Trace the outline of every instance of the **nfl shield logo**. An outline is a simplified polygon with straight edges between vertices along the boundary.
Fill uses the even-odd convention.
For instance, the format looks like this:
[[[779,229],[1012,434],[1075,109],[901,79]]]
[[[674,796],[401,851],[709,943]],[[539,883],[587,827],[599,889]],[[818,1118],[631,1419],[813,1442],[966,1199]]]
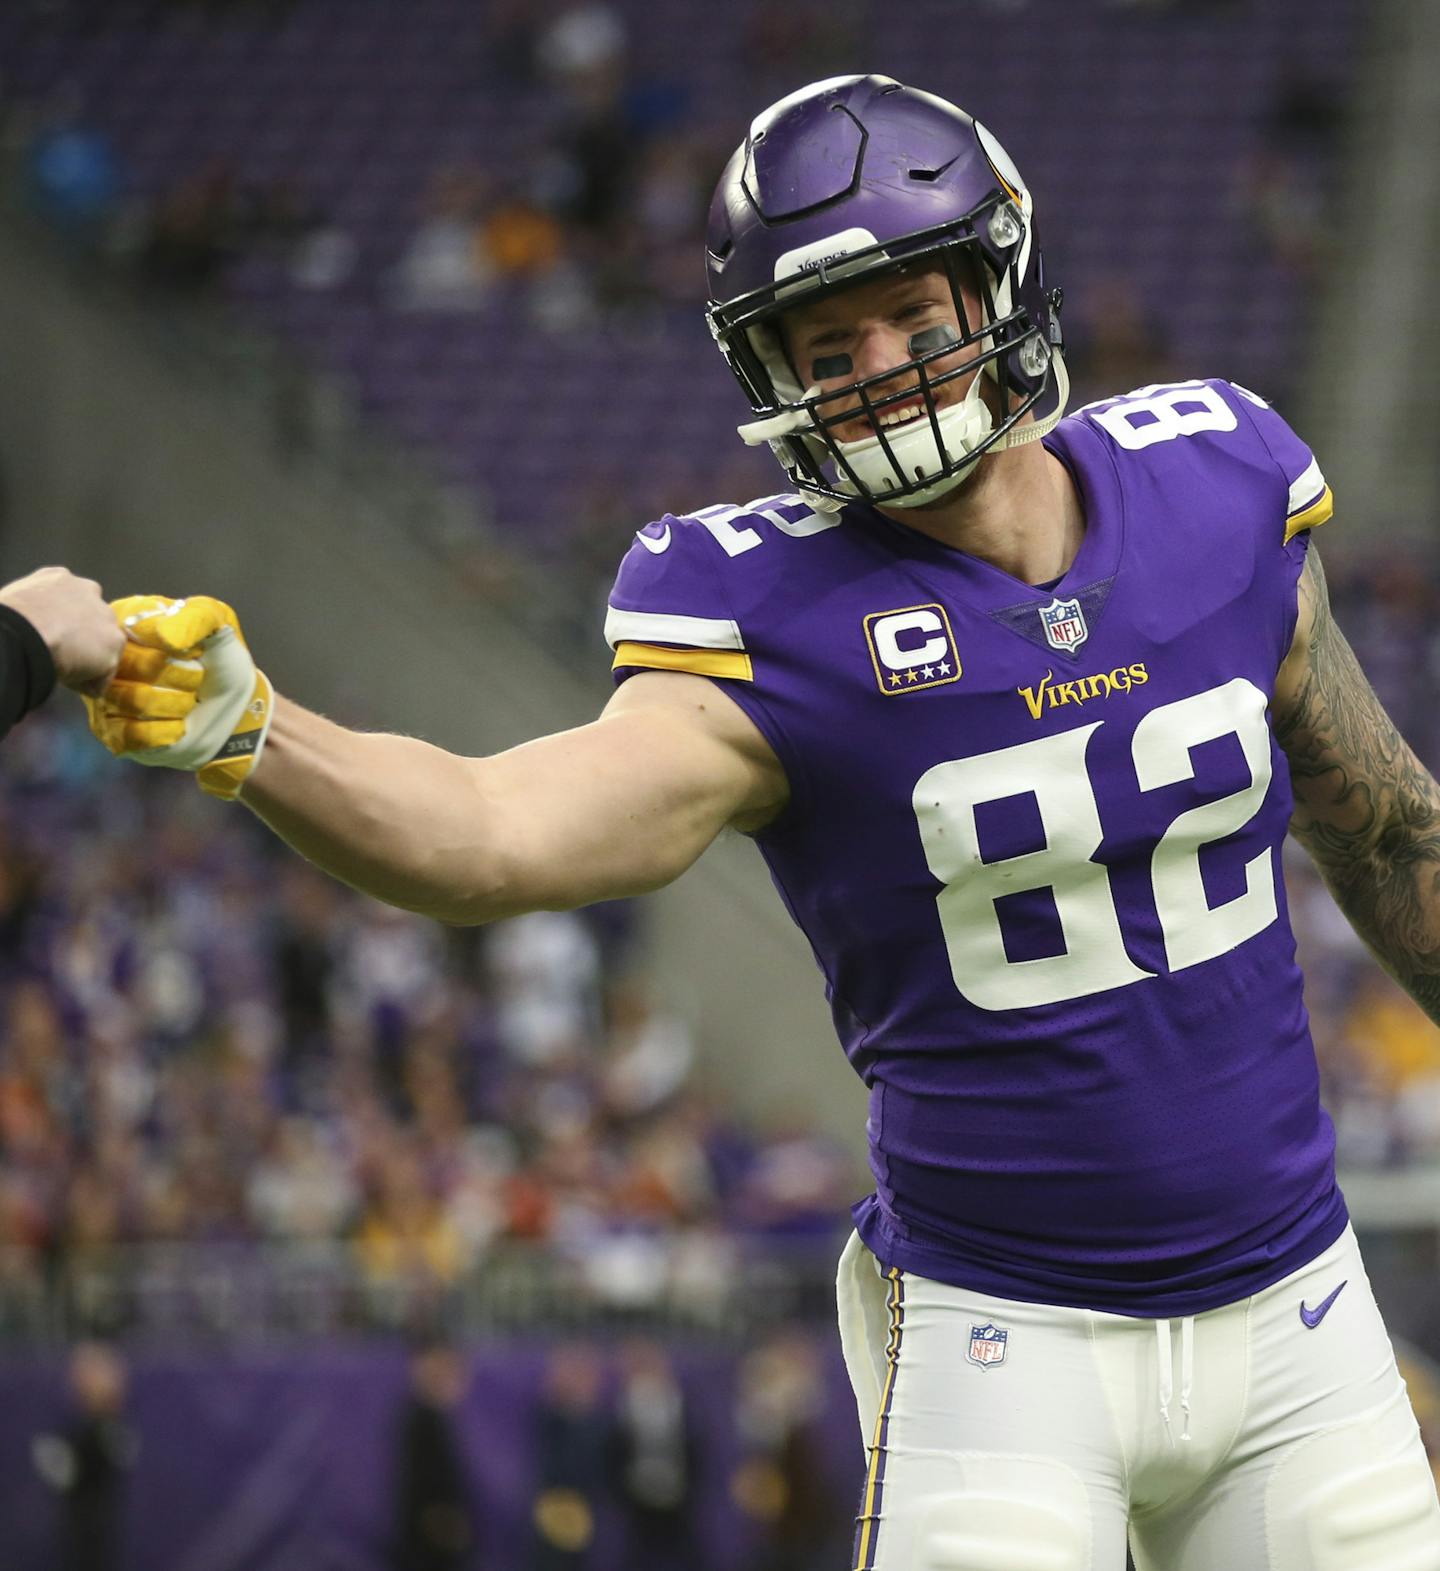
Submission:
[[[1061,600],[1057,597],[1047,606],[1040,609],[1040,616],[1047,640],[1051,647],[1066,652],[1073,652],[1088,639],[1088,628],[1079,599]]]
[[[982,1367],[989,1367],[1002,1363],[1006,1356],[1008,1331],[990,1323],[980,1326],[972,1326],[967,1361]]]

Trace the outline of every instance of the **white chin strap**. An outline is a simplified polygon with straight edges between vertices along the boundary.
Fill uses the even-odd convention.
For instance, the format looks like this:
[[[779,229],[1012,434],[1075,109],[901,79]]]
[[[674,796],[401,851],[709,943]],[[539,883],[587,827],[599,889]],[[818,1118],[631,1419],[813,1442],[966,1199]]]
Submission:
[[[978,459],[969,457],[992,432],[993,418],[981,395],[983,377],[976,375],[962,400],[938,411],[934,419],[924,415],[903,426],[889,428],[858,441],[837,443],[840,453],[858,481],[872,494],[906,484],[918,487],[903,499],[906,504],[922,505],[957,485],[970,471]],[[946,474],[942,446],[961,467]],[[838,482],[837,489],[854,490],[854,482],[847,478]]]
[[[984,454],[975,452],[993,430],[993,417],[980,395],[982,377],[976,377],[962,400],[939,411],[935,419],[916,419],[911,425],[887,431],[883,442],[879,435],[836,444],[848,467],[869,492],[882,492],[904,483],[916,487],[892,506],[922,506],[961,484]],[[736,428],[747,446],[770,445],[784,462],[783,438],[813,434],[817,425],[805,405],[822,391],[816,384],[802,393],[800,406]],[[1058,398],[1054,412],[1039,420],[1015,426],[984,451],[996,452],[1040,440],[1054,429],[1064,414],[1069,394],[1069,382],[1062,355],[1055,353],[1053,362]],[[843,502],[814,493],[798,477],[796,483],[815,506],[835,512]],[[857,496],[861,492],[847,474],[835,482],[836,489]],[[940,444],[961,466],[945,474]]]

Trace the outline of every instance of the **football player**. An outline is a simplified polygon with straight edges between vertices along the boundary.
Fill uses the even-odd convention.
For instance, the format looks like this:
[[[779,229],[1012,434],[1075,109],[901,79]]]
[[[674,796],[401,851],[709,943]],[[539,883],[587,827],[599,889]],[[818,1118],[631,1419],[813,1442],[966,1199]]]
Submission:
[[[782,494],[645,525],[620,568],[607,624],[619,689],[597,722],[487,759],[460,758],[405,737],[354,734],[269,693],[226,608],[211,600],[122,602],[135,656],[94,716],[112,749],[198,772],[207,790],[239,797],[301,852],[346,881],[406,908],[462,923],[642,892],[675,879],[727,825],[752,836],[819,961],[842,1045],[869,1089],[874,1194],[860,1203],[839,1274],[840,1330],[869,1452],[853,1564],[864,1571],[1112,1571],[1131,1545],[1140,1571],[1440,1570],[1440,1503],[1337,1185],[1279,867],[1287,826],[1312,855],[1354,926],[1425,1009],[1440,1015],[1440,788],[1395,733],[1331,618],[1311,531],[1331,515],[1330,491],[1311,452],[1262,397],[1220,380],[1145,387],[1065,415],[1060,297],[1044,270],[1030,191],[994,136],[953,105],[880,76],[815,83],[761,113],[720,179],[708,236],[711,330],[754,407],[741,436],[772,448],[789,480]]]

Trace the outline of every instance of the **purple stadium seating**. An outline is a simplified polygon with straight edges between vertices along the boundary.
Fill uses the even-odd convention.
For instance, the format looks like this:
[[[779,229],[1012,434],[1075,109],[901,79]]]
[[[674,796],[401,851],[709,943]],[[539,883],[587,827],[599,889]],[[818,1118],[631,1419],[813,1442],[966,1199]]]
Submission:
[[[488,9],[465,0],[295,0],[288,8],[212,7],[132,0],[100,7],[7,5],[0,15],[0,70],[12,100],[41,101],[64,85],[79,90],[88,117],[113,135],[136,199],[153,201],[210,160],[224,159],[242,181],[292,180],[357,243],[358,271],[341,289],[304,291],[274,259],[245,259],[228,278],[236,305],[292,340],[299,352],[352,378],[361,402],[432,445],[453,447],[458,470],[486,486],[502,525],[563,529],[542,498],[562,432],[567,474],[611,474],[653,466],[657,440],[683,443],[694,482],[745,465],[728,432],[745,411],[698,318],[702,291],[698,254],[691,306],[657,305],[643,334],[632,316],[545,333],[503,288],[477,314],[401,314],[392,309],[385,281],[417,220],[427,183],[436,171],[464,162],[522,181],[558,115],[552,87],[515,79],[491,36]],[[1135,9],[1095,0],[1030,0],[956,8],[950,0],[915,0],[901,8],[853,8],[855,42],[834,46],[825,69],[878,68],[951,97],[994,125],[1037,191],[1042,238],[1071,304],[1072,336],[1083,354],[1086,298],[1108,281],[1133,290],[1162,333],[1177,375],[1224,374],[1283,396],[1301,371],[1311,278],[1258,234],[1241,199],[1241,172],[1272,136],[1281,97],[1298,83],[1321,102],[1343,96],[1360,35],[1358,0],[1277,0]],[[627,27],[630,94],[718,153],[738,139],[761,96],[801,83],[811,62],[756,58],[752,29],[761,6],[715,7],[706,0],[611,0]],[[1329,171],[1323,134],[1294,177],[1322,194]],[[758,491],[774,483],[767,459],[752,464]]]

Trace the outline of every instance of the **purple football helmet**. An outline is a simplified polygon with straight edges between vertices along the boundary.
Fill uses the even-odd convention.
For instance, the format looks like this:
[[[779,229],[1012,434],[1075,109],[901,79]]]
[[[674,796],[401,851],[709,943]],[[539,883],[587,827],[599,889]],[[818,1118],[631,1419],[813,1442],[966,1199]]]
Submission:
[[[1007,153],[983,126],[945,100],[877,75],[835,77],[801,89],[761,112],[727,166],[711,203],[707,241],[710,328],[756,414],[739,432],[750,445],[769,444],[794,484],[816,504],[832,509],[852,500],[917,507],[955,488],[984,453],[1040,438],[1060,419],[1068,392],[1059,322],[1060,290],[1046,285],[1029,194]],[[912,337],[907,362],[823,394],[796,367],[778,325],[783,313],[801,302],[909,268],[943,270],[954,298],[959,331]],[[979,369],[964,397],[935,398],[936,390]],[[864,413],[869,434],[860,440],[841,441],[838,431]],[[961,281],[979,298],[983,321],[967,323]]]

